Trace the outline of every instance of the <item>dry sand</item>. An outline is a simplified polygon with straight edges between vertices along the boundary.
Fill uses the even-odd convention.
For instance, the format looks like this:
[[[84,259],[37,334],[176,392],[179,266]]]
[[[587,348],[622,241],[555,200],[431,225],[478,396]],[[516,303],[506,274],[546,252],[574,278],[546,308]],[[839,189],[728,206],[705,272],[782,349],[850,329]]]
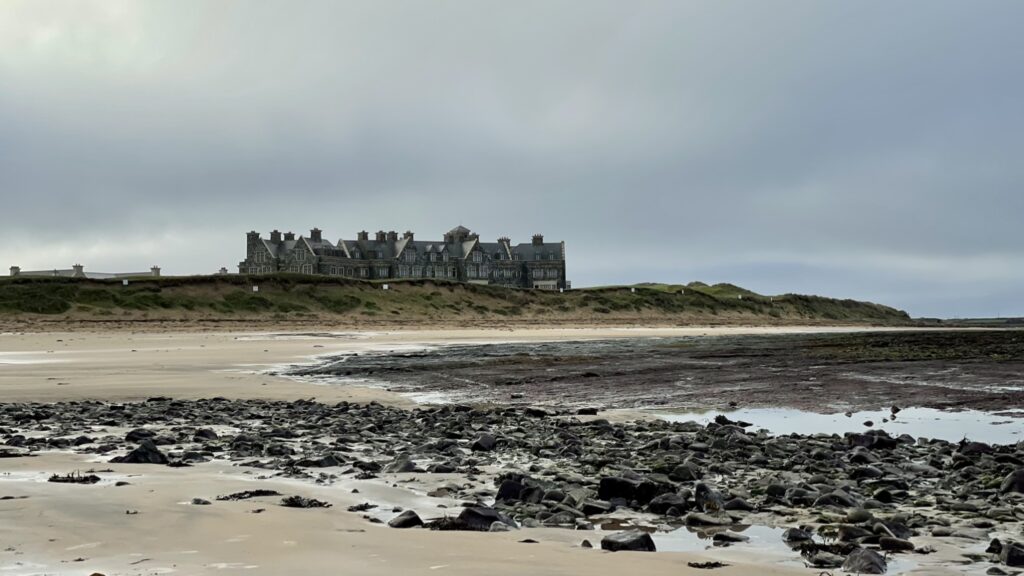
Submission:
[[[161,466],[89,464],[72,454],[49,453],[39,457],[4,461],[0,481],[0,496],[25,496],[29,498],[0,501],[0,574],[195,574],[363,574],[367,575],[432,574],[468,575],[495,574],[569,575],[574,574],[687,574],[686,562],[706,560],[702,555],[669,553],[611,553],[580,548],[579,543],[591,533],[556,529],[527,529],[503,533],[434,532],[417,529],[400,531],[366,521],[360,514],[345,512],[345,506],[371,498],[366,492],[352,495],[348,486],[323,487],[284,481],[246,479],[240,470],[213,463],[192,468],[170,468]],[[294,509],[278,506],[279,497],[233,502],[215,501],[215,495],[259,487],[324,499],[335,505],[327,509]],[[713,572],[716,576],[811,573],[807,570],[775,564],[781,560],[725,552],[731,567]],[[45,482],[49,473],[94,467],[116,471],[99,475],[106,479],[96,485],[70,485]],[[195,496],[212,500],[212,506],[197,506],[190,503]],[[115,487],[116,480],[129,480],[129,486]],[[526,538],[537,540],[537,545],[518,542]]]
[[[31,458],[0,459],[0,496],[29,497],[0,501],[0,574],[287,574],[560,574],[713,574],[717,576],[818,573],[795,565],[794,557],[768,558],[737,550],[717,550],[710,554],[674,553],[606,553],[577,546],[588,536],[598,545],[593,533],[552,529],[535,529],[493,534],[396,530],[371,523],[344,507],[364,501],[389,502],[421,509],[432,505],[408,500],[411,492],[368,481],[353,495],[354,480],[327,487],[276,479],[252,481],[259,472],[215,462],[184,468],[143,465],[112,465],[70,453],[50,452]],[[321,386],[252,373],[278,364],[309,361],[312,356],[347,350],[388,349],[427,343],[544,340],[675,335],[795,332],[797,328],[699,328],[695,329],[462,330],[282,337],[219,333],[186,334],[76,333],[0,334],[0,397],[4,402],[84,399],[135,400],[158,395],[186,398],[210,397],[379,401],[403,406],[410,401],[380,389]],[[332,501],[333,509],[289,509],[278,506],[276,498],[238,502],[216,502],[214,496],[256,487]],[[47,484],[47,475],[89,469],[112,469],[98,485]],[[686,563],[710,558],[726,559],[732,566],[711,572],[687,568]],[[188,504],[195,496],[215,501],[210,507]],[[518,543],[527,538],[538,540],[538,544]],[[132,484],[116,488],[119,478]]]

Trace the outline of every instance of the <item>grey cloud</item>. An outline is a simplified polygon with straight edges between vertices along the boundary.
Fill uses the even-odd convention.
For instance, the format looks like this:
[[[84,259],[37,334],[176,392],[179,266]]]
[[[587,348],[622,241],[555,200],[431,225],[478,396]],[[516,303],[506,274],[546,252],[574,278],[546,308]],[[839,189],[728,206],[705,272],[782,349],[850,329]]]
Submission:
[[[240,260],[244,230],[319,226],[335,238],[365,228],[411,228],[429,237],[461,222],[488,236],[527,237],[538,230],[568,241],[571,277],[577,285],[643,281],[731,281],[769,292],[815,292],[883,301],[921,315],[1024,314],[1024,303],[1007,298],[1024,289],[1024,278],[1005,271],[1024,262],[1024,244],[1017,229],[1024,202],[1018,189],[1024,170],[1016,157],[1024,139],[1024,78],[1014,73],[1024,41],[1016,31],[1024,6],[1007,0],[966,6],[958,2],[496,2],[75,2],[35,0],[12,3],[0,16],[0,188],[6,217],[0,263],[50,267],[89,257],[89,267],[135,268],[156,262],[172,273],[206,272]]]

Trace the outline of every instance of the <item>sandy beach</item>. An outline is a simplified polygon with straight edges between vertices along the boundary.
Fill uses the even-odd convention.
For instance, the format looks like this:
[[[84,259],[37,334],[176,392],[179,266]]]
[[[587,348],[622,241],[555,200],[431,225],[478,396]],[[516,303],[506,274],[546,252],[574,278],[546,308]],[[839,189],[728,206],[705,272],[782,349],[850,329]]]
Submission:
[[[327,510],[292,510],[250,502],[195,506],[188,504],[195,496],[208,498],[252,487],[252,476],[230,466],[206,465],[190,468],[115,465],[69,453],[46,453],[34,458],[0,459],[0,496],[19,498],[0,502],[0,540],[7,550],[0,553],[0,570],[5,574],[304,574],[323,574],[338,570],[354,574],[620,574],[640,568],[644,574],[680,574],[701,555],[607,553],[578,547],[587,534],[564,530],[536,529],[497,534],[392,531],[341,510],[362,501],[352,490],[263,480],[258,486],[323,498],[336,504]],[[428,343],[579,339],[800,331],[795,328],[702,328],[696,329],[462,330],[275,336],[264,334],[212,333],[133,334],[124,332],[0,334],[0,396],[6,402],[84,400],[132,401],[160,395],[186,399],[214,397],[369,402],[411,406],[409,399],[374,388],[316,386],[258,372],[280,364],[308,362],[313,357],[342,351],[384,349]],[[738,553],[729,567],[714,572],[721,575],[806,573],[792,564],[766,565],[761,559]],[[90,469],[115,470],[100,485],[83,486],[46,483],[49,474]],[[117,478],[132,484],[115,488]],[[259,506],[267,509],[260,515],[250,513]],[[533,537],[539,544],[518,543]]]
[[[869,328],[831,327],[698,327],[690,328],[470,329],[446,329],[376,332],[332,332],[328,329],[295,333],[200,332],[136,333],[125,331],[93,332],[0,333],[0,393],[6,401],[49,401],[83,399],[138,401],[156,395],[187,399],[214,397],[280,399],[314,398],[323,402],[350,401],[377,401],[410,406],[408,399],[373,388],[315,386],[258,373],[277,365],[310,362],[317,357],[343,352],[396,349],[428,344],[541,341],[715,335],[815,333],[865,331]]]
[[[401,508],[414,508],[427,518],[457,513],[460,500],[422,497],[430,487],[463,480],[449,475],[387,475],[361,481],[350,477],[323,483],[281,477],[219,459],[182,468],[110,463],[110,456],[52,449],[29,457],[0,459],[0,573],[17,575],[66,574],[319,574],[339,572],[355,574],[592,574],[596,575],[710,573],[726,576],[749,574],[818,574],[793,556],[741,548],[650,554],[593,550],[579,546],[586,538],[599,548],[600,534],[557,528],[528,528],[499,533],[447,532],[391,529],[370,519],[385,522]],[[78,401],[133,402],[157,396],[186,400],[221,398],[248,400],[377,403],[405,410],[415,405],[408,397],[375,387],[318,385],[264,373],[279,366],[314,362],[317,357],[337,353],[414,349],[424,345],[717,335],[849,332],[851,328],[727,328],[655,329],[450,330],[359,333],[132,333],[128,332],[0,334],[0,395],[5,403]],[[223,502],[215,497],[255,487],[324,500],[334,506],[324,509],[290,509],[278,505],[279,498]],[[915,574],[962,574],[948,565],[958,558],[958,547],[940,543],[925,568],[903,562]],[[47,483],[49,475],[91,471],[101,478],[95,485]],[[346,508],[370,500],[381,506],[367,515],[345,512]],[[688,567],[688,563],[714,560],[729,564],[712,572]],[[128,430],[103,427],[95,432],[122,435]],[[209,500],[212,505],[194,505],[194,498]]]

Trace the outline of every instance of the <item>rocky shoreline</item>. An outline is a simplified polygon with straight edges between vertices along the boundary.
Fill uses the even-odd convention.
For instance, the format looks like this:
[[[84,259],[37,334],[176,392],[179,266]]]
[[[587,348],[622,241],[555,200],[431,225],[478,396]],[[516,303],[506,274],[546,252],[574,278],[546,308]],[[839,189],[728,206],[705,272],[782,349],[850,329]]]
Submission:
[[[906,331],[890,332],[725,335],[535,342],[452,343],[409,350],[401,348],[323,355],[314,363],[289,366],[269,373],[327,385],[370,384],[411,397],[480,404],[549,407],[555,409],[598,406],[603,409],[665,408],[677,411],[742,408],[785,408],[816,412],[887,410],[892,405],[951,410],[969,409],[1018,417],[1024,390],[1024,333],[1017,331]]]
[[[192,401],[152,398],[142,403],[77,402],[0,404],[0,458],[28,458],[41,451],[71,451],[105,461],[140,465],[199,466],[211,461],[229,462],[269,478],[293,478],[328,486],[347,478],[372,479],[418,489],[409,479],[446,478],[421,496],[458,499],[464,506],[438,518],[422,518],[413,510],[390,509],[391,527],[494,531],[536,526],[580,530],[580,542],[610,550],[655,550],[651,536],[682,528],[702,531],[716,546],[743,545],[746,525],[779,527],[793,558],[813,567],[880,574],[894,558],[908,557],[927,564],[936,541],[959,549],[964,570],[1000,574],[1024,564],[1021,527],[1024,516],[1024,446],[892,437],[881,431],[840,435],[775,436],[723,417],[707,425],[653,421],[613,423],[594,415],[532,407],[483,408],[460,404],[411,410],[368,404],[213,399]],[[281,505],[303,508],[331,504],[297,495],[273,495]],[[368,502],[339,513],[365,514],[369,522],[381,520],[368,512],[379,504]],[[69,470],[56,481],[74,482],[80,476]]]

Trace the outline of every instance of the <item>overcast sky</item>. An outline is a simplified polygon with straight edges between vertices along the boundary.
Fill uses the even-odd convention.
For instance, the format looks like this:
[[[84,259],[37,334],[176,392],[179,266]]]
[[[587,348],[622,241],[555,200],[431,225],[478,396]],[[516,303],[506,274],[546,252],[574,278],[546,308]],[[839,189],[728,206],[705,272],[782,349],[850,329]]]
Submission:
[[[801,292],[879,301],[925,317],[1024,315],[1024,33],[1024,1],[614,1],[232,1],[3,0],[0,9],[0,265],[50,269],[80,262],[95,271],[135,270],[159,263],[168,274],[209,273],[244,259],[245,231],[323,229],[327,238],[352,238],[359,229],[413,230],[427,240],[461,223],[490,240],[506,234],[521,242],[537,231],[567,244],[569,278],[575,286],[641,282],[731,282],[765,293]]]

